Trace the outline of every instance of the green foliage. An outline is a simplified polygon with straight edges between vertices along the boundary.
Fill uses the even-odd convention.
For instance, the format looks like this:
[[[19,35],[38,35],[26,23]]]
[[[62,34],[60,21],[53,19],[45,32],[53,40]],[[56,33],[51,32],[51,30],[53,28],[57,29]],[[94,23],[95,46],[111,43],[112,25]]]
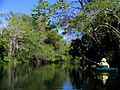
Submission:
[[[8,59],[16,59],[20,61],[25,61],[23,60],[30,59],[40,61],[51,61],[53,62],[58,60],[72,58],[69,54],[69,50],[74,59],[77,57],[86,56],[90,58],[102,57],[104,56],[115,57],[119,55],[120,45],[120,40],[119,42],[120,36],[120,25],[119,20],[120,22],[119,16],[120,18],[119,9],[119,1],[115,0],[81,0],[77,1],[71,0],[58,0],[57,2],[53,3],[49,3],[49,1],[43,0],[38,0],[38,5],[34,5],[33,14],[32,12],[32,17],[24,14],[16,13],[17,14],[10,12],[11,13],[5,15],[6,20],[8,20],[8,24],[5,28],[1,28],[3,29],[3,33],[1,34],[5,34],[5,37],[0,36],[0,47],[2,48],[1,55],[1,60],[6,60],[8,55]],[[71,49],[69,49],[69,44],[64,42],[62,36],[57,33],[60,27],[63,30],[65,30],[64,34],[68,34],[69,35],[73,33],[76,33],[78,37],[81,37],[79,41],[78,39],[72,41],[71,45]],[[93,54],[92,57],[89,55]]]
[[[120,43],[119,44],[120,36],[120,26],[119,19],[120,21],[119,8],[119,1],[115,0],[106,0],[108,1],[102,0],[92,0],[89,2],[86,1],[88,0],[82,0],[84,1],[80,1],[81,8],[79,8],[78,12],[79,13],[74,14],[74,12],[73,13],[72,12],[70,17],[71,17],[73,21],[66,25],[70,25],[69,31],[70,29],[72,32],[76,32],[77,31],[81,33],[82,34],[80,39],[78,42],[78,39],[72,41],[71,46],[70,54],[74,57],[72,58],[74,58],[78,56],[80,57],[81,55],[83,58],[85,57],[97,60],[99,60],[103,57],[110,58],[108,59],[113,59],[113,61],[120,62],[118,61],[119,57],[119,53],[120,49],[119,47]],[[72,7],[71,11],[73,9]],[[78,8],[74,10],[77,10]],[[74,19],[73,17],[74,15]],[[73,6],[74,8],[74,5]],[[73,30],[75,31],[72,31]]]
[[[8,54],[8,41],[6,37],[5,38],[6,34],[5,33],[1,33],[3,34],[0,34],[0,62],[2,60],[6,61],[6,60],[8,57],[7,58]]]
[[[60,0],[51,4],[47,1],[45,0],[39,1],[38,1],[39,4],[33,7],[36,7],[33,10],[33,16],[36,18],[41,17],[47,20],[46,22],[48,23],[48,21],[50,25],[54,25],[58,28],[61,28],[66,31],[65,32],[69,33],[76,32],[76,30],[82,34],[86,34],[86,32],[93,31],[95,28],[92,27],[92,24],[96,18],[97,20],[97,22],[95,22],[100,24],[95,24],[98,25],[95,27],[101,27],[102,24],[102,27],[111,27],[109,26],[110,22],[115,20],[111,19],[111,15],[114,16],[115,19],[115,16],[118,21],[119,17],[118,13],[119,9],[119,1],[115,0],[106,0],[108,1],[102,0],[81,0],[77,1],[71,0]],[[119,37],[120,33],[116,32],[116,30],[112,31]],[[105,23],[109,23],[108,24],[107,26]],[[45,13],[45,16],[42,14]]]
[[[3,60],[6,61],[12,60],[16,61],[15,60],[22,62],[26,62],[26,60],[49,62],[52,62],[61,60],[66,59],[64,55],[65,53],[65,47],[64,42],[61,35],[57,34],[57,32],[56,31],[52,31],[51,28],[47,28],[50,26],[44,22],[42,18],[39,18],[36,20],[33,18],[24,14],[17,13],[15,14],[11,12],[8,16],[7,14],[8,17],[6,17],[8,21],[8,25],[4,28],[3,27],[3,32],[1,35],[0,40],[1,38],[0,43],[2,56],[0,56],[2,61]],[[5,34],[4,38],[3,35],[3,34]],[[37,23],[36,25],[34,24]],[[42,2],[41,0],[40,2]]]

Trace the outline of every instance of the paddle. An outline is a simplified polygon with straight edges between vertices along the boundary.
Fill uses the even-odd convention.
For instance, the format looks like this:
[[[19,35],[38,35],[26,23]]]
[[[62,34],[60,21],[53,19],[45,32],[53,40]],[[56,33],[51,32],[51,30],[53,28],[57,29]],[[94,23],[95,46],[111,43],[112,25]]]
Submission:
[[[97,62],[93,61],[89,59],[88,61],[87,59],[88,62],[98,65]]]

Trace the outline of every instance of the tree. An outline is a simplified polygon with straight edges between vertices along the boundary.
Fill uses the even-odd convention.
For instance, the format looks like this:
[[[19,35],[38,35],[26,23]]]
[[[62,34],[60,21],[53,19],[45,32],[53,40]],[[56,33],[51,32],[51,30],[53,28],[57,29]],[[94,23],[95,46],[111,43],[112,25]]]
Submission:
[[[119,18],[120,16],[118,12],[119,12],[119,1],[117,0],[106,0],[108,1],[102,0],[68,0],[70,1],[64,0],[59,0],[56,2],[52,4],[50,4],[46,1],[42,0],[39,0],[39,5],[36,5],[34,9],[32,10],[34,11],[33,16],[37,18],[40,17],[44,17],[45,19],[47,15],[48,19],[47,18],[46,23],[57,26],[54,28],[61,28],[66,31],[64,33],[64,34],[69,33],[68,35],[73,33],[76,32],[80,32],[81,34],[81,42],[83,47],[84,45],[84,50],[81,46],[82,50],[82,54],[84,52],[85,55],[88,55],[89,58],[90,56],[89,54],[94,48],[96,56],[91,58],[100,57],[102,57],[106,56],[111,53],[112,55],[114,51],[114,55],[117,56],[120,56],[117,54],[119,51],[119,46],[120,40],[119,42],[120,36],[119,23],[120,19]],[[115,52],[117,52],[116,55],[115,54]],[[113,43],[115,44],[112,44]],[[113,59],[113,56],[112,57]]]
[[[9,53],[8,54],[9,60],[11,60],[15,58],[16,57],[16,53],[18,52],[15,52],[21,49],[21,48],[19,44],[19,41],[23,39],[23,35],[27,30],[31,30],[31,32],[33,28],[32,27],[32,23],[29,16],[27,16],[24,14],[18,14],[20,13],[16,14],[15,14],[11,12],[11,13],[6,16],[7,21],[8,19],[8,24],[5,30],[3,31],[8,33],[8,37],[7,37],[9,41],[9,46],[8,44],[9,49]]]
[[[35,20],[31,17],[27,15],[18,13],[14,13],[10,12],[9,14],[5,14],[6,20],[8,21],[8,25],[4,28],[3,33],[4,34],[6,34],[5,38],[8,40],[8,43],[5,43],[6,46],[8,46],[8,51],[6,51],[7,54],[5,55],[8,55],[9,60],[16,60],[25,62],[23,61],[28,60],[32,60],[41,62],[41,61],[45,62],[59,60],[61,59],[62,55],[64,55],[65,48],[64,43],[64,42],[61,35],[57,34],[57,32],[55,31],[51,31],[50,28],[48,30],[49,25],[48,25],[44,22],[41,21],[44,19],[40,18],[37,18],[39,19]],[[2,43],[1,47],[5,46]],[[0,57],[4,58],[3,56]],[[0,52],[3,53],[3,51]],[[37,23],[36,25],[34,24]],[[2,39],[1,42],[3,39],[2,37]]]
[[[115,0],[106,0],[108,1],[100,0],[69,0],[69,3],[68,1],[60,0],[51,5],[51,4],[46,1],[42,0],[40,0],[38,1],[39,5],[38,6],[37,4],[33,10],[34,13],[33,14],[34,17],[38,18],[39,16],[44,18],[43,20],[46,22],[53,24],[57,27],[63,27],[61,28],[68,32],[69,31],[74,31],[75,33],[75,30],[79,31],[83,34],[87,32],[88,31],[92,31],[91,29],[93,28],[94,31],[94,29],[92,26],[92,23],[99,13],[104,13],[104,17],[105,16],[109,13],[113,13],[113,16],[117,18],[119,20],[117,13],[118,10],[119,12],[118,6],[119,8],[119,1]],[[114,30],[118,35],[119,37],[119,33],[115,30]]]

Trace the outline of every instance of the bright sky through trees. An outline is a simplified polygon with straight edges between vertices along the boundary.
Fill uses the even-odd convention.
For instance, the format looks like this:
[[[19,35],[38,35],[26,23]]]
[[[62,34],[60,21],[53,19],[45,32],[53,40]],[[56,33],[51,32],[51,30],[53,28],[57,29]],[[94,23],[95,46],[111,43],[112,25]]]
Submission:
[[[25,13],[25,14],[29,15],[33,12],[30,10],[34,8],[33,5],[37,5],[38,4],[38,0],[0,0],[0,14],[2,12],[3,13],[10,12],[10,11],[14,12]],[[53,3],[57,1],[58,0],[47,0],[50,2],[48,3]],[[0,21],[2,19],[3,22],[4,20],[4,25],[8,24],[7,23],[6,21],[1,18],[0,17]],[[59,33],[61,33],[60,31]]]
[[[29,15],[33,12],[30,10],[34,8],[33,5],[37,5],[38,4],[38,0],[0,0],[0,14],[2,12],[3,13],[10,12],[11,11],[15,13],[15,12],[24,13],[28,15]],[[7,22],[2,18],[0,18],[0,20],[4,21],[3,22],[3,25],[1,26],[6,26],[7,24]],[[58,1],[59,0],[46,0],[51,4]],[[59,33],[63,32],[61,31],[63,30],[59,30]]]
[[[0,14],[2,12],[3,13],[10,12],[11,11],[15,13],[15,12],[24,13],[28,15],[30,15],[32,13],[31,9],[33,9],[33,5],[37,5],[38,4],[38,0],[0,0]],[[56,1],[57,0],[47,0],[51,3],[52,3]],[[2,20],[3,22],[3,19]],[[5,24],[5,21],[4,22]]]

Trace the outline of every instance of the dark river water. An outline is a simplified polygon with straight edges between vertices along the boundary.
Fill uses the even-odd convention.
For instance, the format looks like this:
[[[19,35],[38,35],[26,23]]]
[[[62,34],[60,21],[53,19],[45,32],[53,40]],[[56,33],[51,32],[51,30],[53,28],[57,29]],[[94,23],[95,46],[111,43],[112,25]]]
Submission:
[[[66,64],[52,64],[48,65],[32,64],[24,63],[26,64],[1,64],[0,67],[0,90],[120,90],[120,79],[118,75],[118,73],[112,73],[96,72],[92,71],[86,72],[81,70],[81,66],[79,65],[73,65],[65,63]]]

